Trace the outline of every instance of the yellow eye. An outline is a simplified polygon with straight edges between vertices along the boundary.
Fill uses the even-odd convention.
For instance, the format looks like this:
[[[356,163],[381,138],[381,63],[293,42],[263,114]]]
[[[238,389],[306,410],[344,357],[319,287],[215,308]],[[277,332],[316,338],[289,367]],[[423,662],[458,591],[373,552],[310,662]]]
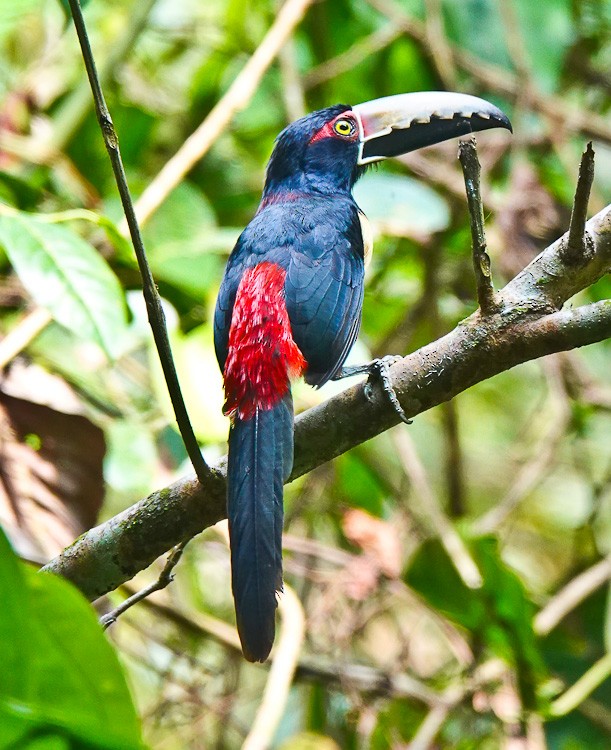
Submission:
[[[355,134],[355,125],[353,121],[349,119],[340,119],[335,122],[334,126],[334,130],[339,136],[349,137]]]

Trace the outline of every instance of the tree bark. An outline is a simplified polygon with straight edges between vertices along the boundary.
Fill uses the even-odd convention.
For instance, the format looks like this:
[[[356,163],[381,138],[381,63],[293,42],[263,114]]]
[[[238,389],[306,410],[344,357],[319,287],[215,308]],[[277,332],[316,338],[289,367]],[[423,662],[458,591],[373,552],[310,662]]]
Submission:
[[[561,309],[567,300],[592,284],[611,269],[611,205],[587,222],[588,251],[578,263],[563,260],[566,235],[545,250],[495,296],[495,313],[482,316],[479,310],[458,325],[453,331],[402,359],[389,370],[396,393],[407,415],[413,417],[451,398],[475,384],[526,361],[611,338],[611,299],[571,309]],[[194,535],[225,517],[225,459],[212,469],[209,480],[201,486],[192,475],[154,493],[103,524],[87,532],[43,568],[71,580],[90,600],[115,589],[179,542]],[[293,479],[397,424],[399,419],[380,390],[375,388],[372,402],[365,399],[361,383],[299,416],[296,421]]]

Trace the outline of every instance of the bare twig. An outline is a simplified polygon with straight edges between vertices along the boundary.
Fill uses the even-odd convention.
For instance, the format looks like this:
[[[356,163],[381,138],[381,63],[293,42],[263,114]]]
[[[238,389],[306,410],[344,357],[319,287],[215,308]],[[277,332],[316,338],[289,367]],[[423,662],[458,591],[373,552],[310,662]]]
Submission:
[[[101,88],[79,0],[69,0],[71,10],[94,100],[97,117],[107,151],[109,155],[137,259],[143,283],[143,293],[145,300],[150,324],[178,425],[184,444],[198,478],[202,482],[209,478],[211,472],[202,455],[187,413],[170,347],[165,320],[165,316],[148,262],[130,193],[121,157],[118,138]]]
[[[550,708],[550,714],[555,717],[564,716],[576,708],[605,680],[611,675],[611,653],[608,653],[600,659],[589,669],[570,687],[558,698],[553,702]]]
[[[184,612],[175,606],[159,601],[164,595],[153,600],[148,598],[143,601],[143,605],[156,615],[163,617],[170,621],[188,633],[201,637],[214,639],[228,648],[241,653],[241,646],[236,627],[207,613],[192,611]],[[125,591],[136,593],[130,584],[124,584]],[[131,616],[127,615],[125,621],[135,626],[135,617],[133,622]]]
[[[534,620],[534,631],[543,637],[553,630],[564,617],[597,589],[611,579],[611,555],[578,575],[557,592],[537,615]]]
[[[506,493],[496,505],[474,522],[472,529],[475,534],[487,534],[493,532],[506,521],[528,494],[539,485],[557,457],[558,447],[565,436],[571,417],[571,409],[557,369],[558,363],[552,359],[547,361],[547,377],[550,389],[549,408],[544,411],[552,415],[545,422],[545,428],[542,436],[529,452],[532,457],[520,468],[514,481]]]
[[[307,72],[304,76],[304,85],[306,89],[313,88],[346,72],[353,71],[356,66],[369,57],[390,44],[402,35],[402,30],[393,24],[389,24],[358,40],[344,52],[318,65]]]
[[[590,193],[594,177],[594,152],[590,141],[582,155],[580,166],[577,185],[573,204],[567,241],[561,250],[564,262],[571,264],[577,264],[585,262],[589,254],[588,238],[585,228],[587,217],[587,211]]]
[[[496,308],[490,268],[490,259],[487,253],[486,239],[485,235],[483,205],[480,190],[480,179],[481,169],[477,155],[475,137],[460,142],[458,152],[459,158],[463,171],[469,211],[472,241],[473,265],[476,279],[478,301],[483,315],[491,314]]]
[[[441,410],[446,449],[445,470],[447,485],[449,515],[454,518],[461,518],[465,513],[464,463],[459,431],[459,420],[457,402],[453,400],[443,404]]]
[[[409,744],[410,750],[429,750],[432,746],[434,740],[451,710],[455,706],[449,705],[438,705],[431,708],[422,722]]]
[[[0,342],[0,370],[4,367],[25,348],[29,345],[34,338],[52,321],[52,316],[46,308],[37,307],[25,315],[19,322]]]
[[[112,611],[100,617],[100,624],[106,629],[115,622],[121,614],[156,591],[166,588],[173,580],[173,570],[181,558],[188,541],[189,540],[177,544],[169,554],[163,569],[156,581],[130,596]]]
[[[53,154],[61,153],[82,125],[91,107],[91,97],[87,81],[83,81],[66,99],[59,109],[57,115],[54,119],[54,126],[50,140],[44,145],[48,150],[48,158],[52,158]],[[121,35],[115,39],[110,47],[106,58],[102,63],[98,71],[101,87],[110,82],[118,67],[133,50],[137,38],[145,27],[151,11],[157,0],[138,0],[133,6],[125,27]]]
[[[262,700],[251,728],[242,746],[243,750],[263,750],[269,747],[283,715],[292,681],[298,665],[298,661],[305,633],[305,617],[301,603],[293,590],[285,584],[283,593],[279,599],[279,608],[281,616],[281,627],[279,637],[272,655],[272,664],[268,677]]]
[[[424,468],[415,450],[412,439],[405,430],[393,430],[392,435],[393,441],[402,465],[413,486],[413,500],[418,505],[419,514],[425,518],[431,531],[437,535],[459,575],[467,587],[474,589],[481,587],[483,581],[477,565],[470,554],[462,540],[442,510],[434,493],[427,480]]]
[[[429,47],[438,73],[446,89],[453,90],[456,85],[456,74],[452,58],[451,50],[445,33],[442,3],[441,0],[425,0],[426,15],[425,20],[425,29]]]
[[[144,191],[136,203],[135,212],[141,224],[144,224],[190,170],[205,154],[236,113],[248,105],[262,77],[295,28],[299,23],[313,0],[287,0],[259,46],[223,96],[200,125],[166,164]],[[125,232],[125,226],[121,225],[121,230]]]

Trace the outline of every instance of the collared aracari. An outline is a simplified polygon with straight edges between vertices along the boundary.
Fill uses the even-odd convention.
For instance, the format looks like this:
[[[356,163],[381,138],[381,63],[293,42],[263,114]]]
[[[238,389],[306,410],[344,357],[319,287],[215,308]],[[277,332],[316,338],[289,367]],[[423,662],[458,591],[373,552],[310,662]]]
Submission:
[[[231,420],[227,477],[232,579],[238,629],[245,657],[250,661],[265,661],[271,649],[275,633],[276,594],[282,590],[283,485],[291,473],[293,461],[293,410],[290,379],[303,375],[307,383],[316,387],[342,376],[342,367],[360,330],[365,259],[371,247],[363,228],[363,216],[350,191],[368,164],[475,131],[498,127],[511,128],[509,120],[497,107],[479,98],[455,93],[427,92],[389,96],[352,107],[340,104],[312,113],[289,125],[278,137],[267,168],[266,182],[258,211],[241,235],[229,258],[218,296],[214,320],[215,351],[223,374],[226,399],[224,410]]]

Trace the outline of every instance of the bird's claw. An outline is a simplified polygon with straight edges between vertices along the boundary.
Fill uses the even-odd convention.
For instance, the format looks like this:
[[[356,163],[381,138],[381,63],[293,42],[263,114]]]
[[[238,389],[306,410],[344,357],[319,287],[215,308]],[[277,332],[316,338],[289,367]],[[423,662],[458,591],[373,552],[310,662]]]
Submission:
[[[394,410],[404,424],[412,424],[412,420],[409,419],[400,404],[390,378],[389,369],[392,365],[402,358],[398,355],[388,355],[382,358],[378,358],[372,361],[369,366],[369,377],[364,386],[364,394],[368,401],[373,401],[373,383],[376,378],[380,382],[382,389],[387,396]]]

